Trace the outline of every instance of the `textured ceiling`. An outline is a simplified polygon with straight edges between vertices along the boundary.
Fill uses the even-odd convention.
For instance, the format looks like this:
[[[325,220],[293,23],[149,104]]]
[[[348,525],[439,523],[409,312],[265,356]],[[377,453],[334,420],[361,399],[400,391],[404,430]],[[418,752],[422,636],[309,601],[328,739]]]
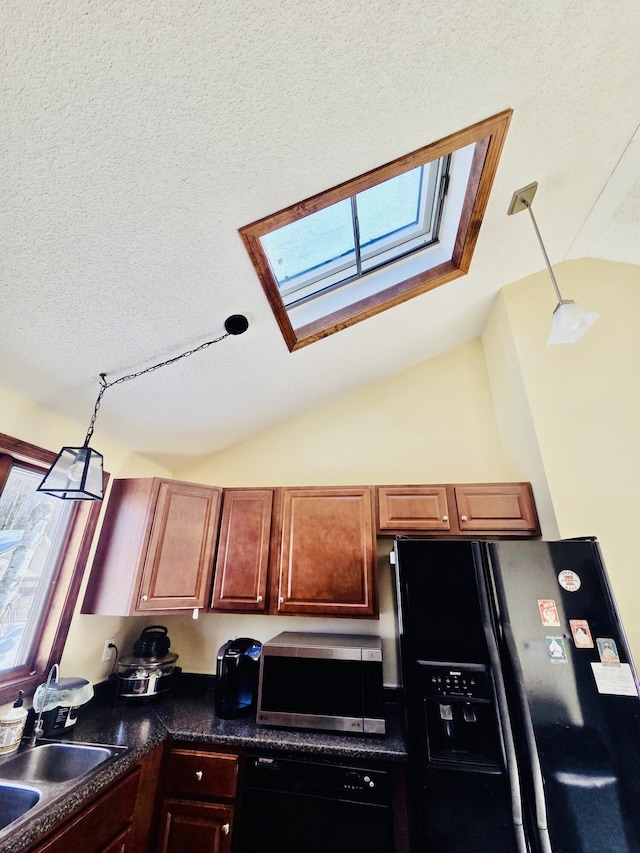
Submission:
[[[69,444],[82,443],[102,372],[112,381],[219,335],[229,313],[247,314],[250,330],[172,366],[107,391],[96,427],[95,446],[102,435],[170,466],[217,450],[478,335],[498,289],[543,267],[527,218],[505,216],[513,190],[537,179],[536,213],[552,262],[584,254],[640,264],[640,166],[635,135],[640,119],[640,5],[636,0],[499,1],[472,5],[466,0],[324,1],[321,5],[289,0],[148,0],[27,3],[22,0],[0,0],[3,33],[1,139],[0,385],[78,422]],[[242,226],[510,107],[515,110],[469,275],[291,355],[285,346],[236,229]]]

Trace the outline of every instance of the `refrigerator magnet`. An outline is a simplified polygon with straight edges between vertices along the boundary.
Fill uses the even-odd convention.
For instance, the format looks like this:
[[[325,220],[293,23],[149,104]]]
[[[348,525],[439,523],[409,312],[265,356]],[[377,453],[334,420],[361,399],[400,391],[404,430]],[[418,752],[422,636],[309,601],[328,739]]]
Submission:
[[[574,619],[569,620],[574,642],[576,648],[594,648],[594,644],[588,623],[586,620]]]
[[[615,641],[610,638],[597,638],[596,641],[601,663],[606,666],[620,666],[620,660]]]
[[[539,611],[543,626],[560,627],[560,622],[555,600],[538,600]]]
[[[578,574],[572,570],[567,569],[561,571],[558,575],[558,581],[561,587],[568,592],[575,592],[581,587],[581,580]]]
[[[545,639],[549,658],[552,663],[567,663],[567,656],[563,638],[555,636],[546,636]]]

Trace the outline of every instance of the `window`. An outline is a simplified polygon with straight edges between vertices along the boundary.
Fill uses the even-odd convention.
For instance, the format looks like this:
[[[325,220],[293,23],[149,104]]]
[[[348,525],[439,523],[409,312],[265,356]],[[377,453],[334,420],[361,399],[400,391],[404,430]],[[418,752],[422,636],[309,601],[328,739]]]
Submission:
[[[456,278],[468,271],[512,111],[506,111],[355,179],[240,229],[241,235],[290,350],[292,351]]]
[[[50,665],[60,659],[81,581],[91,539],[100,510],[100,504],[65,501],[35,491],[47,468],[55,458],[55,454],[0,434],[0,703],[12,700],[20,688],[29,694],[43,679]]]

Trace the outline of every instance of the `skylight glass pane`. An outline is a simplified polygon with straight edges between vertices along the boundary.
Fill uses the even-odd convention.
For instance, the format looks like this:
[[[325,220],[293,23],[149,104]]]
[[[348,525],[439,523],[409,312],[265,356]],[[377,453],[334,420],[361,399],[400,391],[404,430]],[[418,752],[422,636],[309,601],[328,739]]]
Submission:
[[[419,218],[423,168],[419,167],[370,188],[356,196],[360,234],[360,244],[363,249],[370,244],[390,236],[405,228],[416,224]]]
[[[335,263],[341,259],[352,260],[355,253],[353,228],[350,199],[346,199],[300,219],[261,237],[261,242],[279,286],[296,277],[312,274],[322,275],[323,268]]]

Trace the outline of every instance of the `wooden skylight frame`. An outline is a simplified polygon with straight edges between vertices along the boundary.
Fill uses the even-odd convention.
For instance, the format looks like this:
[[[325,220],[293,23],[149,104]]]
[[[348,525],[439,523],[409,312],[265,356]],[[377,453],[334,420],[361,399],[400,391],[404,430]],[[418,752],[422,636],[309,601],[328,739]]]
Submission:
[[[240,233],[289,350],[294,351],[464,275],[468,272],[513,111],[509,109],[380,167],[239,229]],[[417,167],[474,144],[470,170],[450,258],[388,287],[319,318],[295,327],[282,300],[278,285],[260,241],[261,237],[292,222]]]

